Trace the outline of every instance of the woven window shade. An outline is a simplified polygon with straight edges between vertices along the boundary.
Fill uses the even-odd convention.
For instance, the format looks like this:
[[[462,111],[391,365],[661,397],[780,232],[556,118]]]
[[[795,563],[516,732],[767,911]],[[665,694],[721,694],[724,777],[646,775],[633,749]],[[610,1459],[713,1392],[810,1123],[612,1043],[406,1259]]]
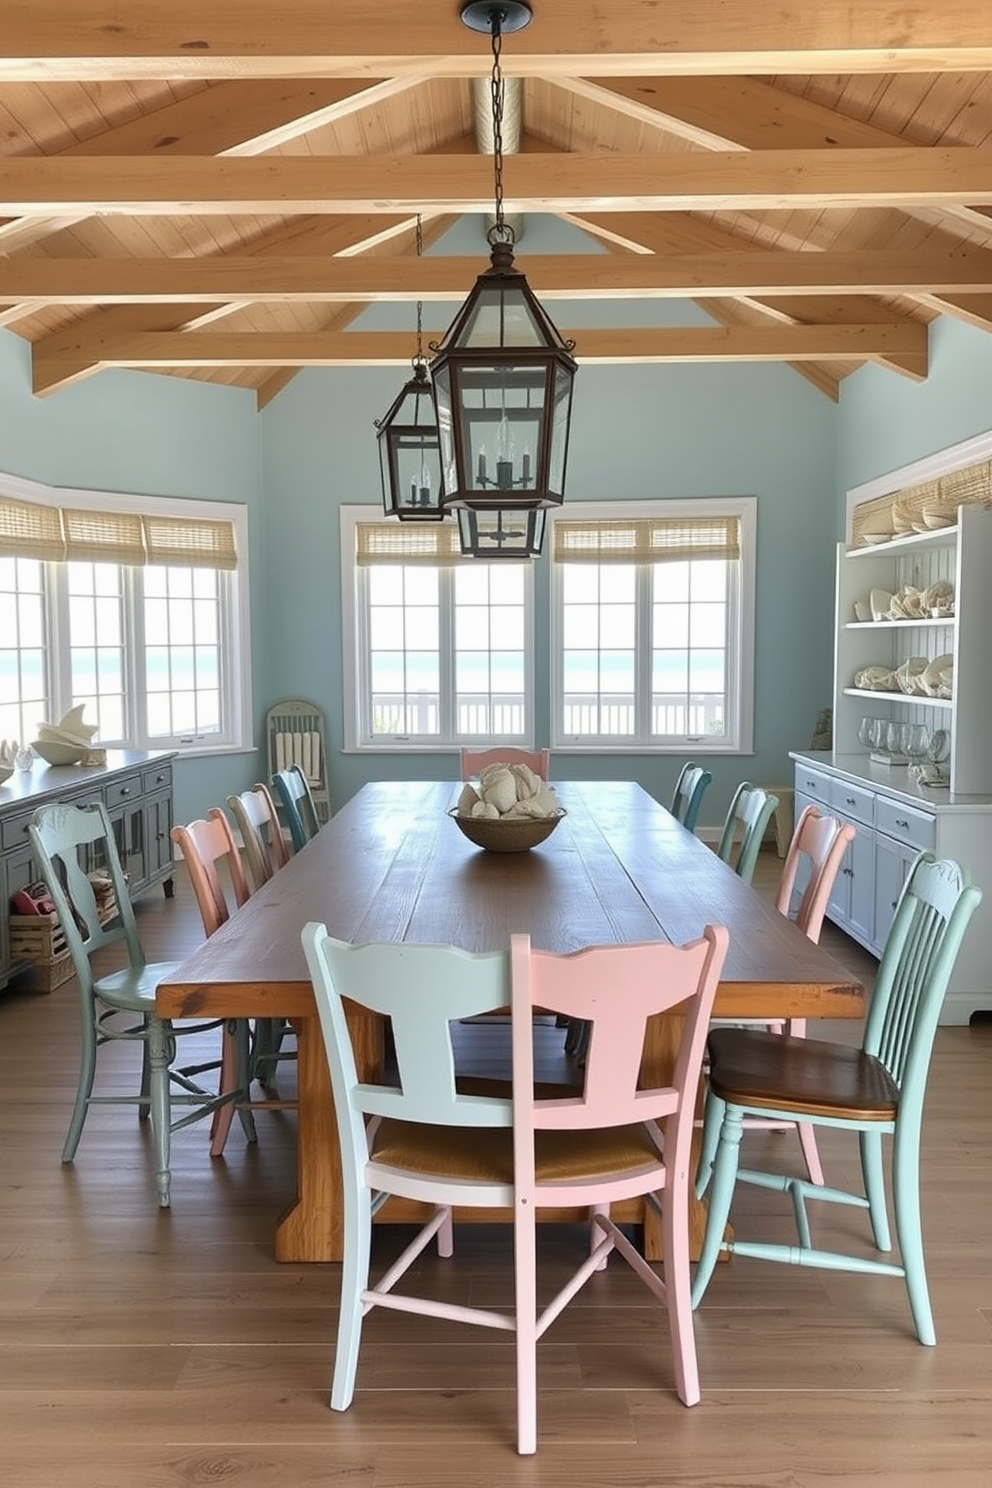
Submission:
[[[130,566],[168,565],[232,570],[238,568],[233,523],[56,507],[18,501],[0,494],[0,556],[20,556],[46,561],[84,561],[114,563]]]
[[[146,561],[141,519],[139,515],[122,512],[107,513],[87,510],[63,509],[62,514],[66,540],[65,557],[67,561],[102,562],[142,567]]]
[[[56,508],[26,503],[0,494],[0,556],[24,557],[43,561],[62,561],[65,557],[65,542],[60,511]]]
[[[142,520],[148,564],[158,566],[201,567],[219,570],[235,570],[238,564],[233,525],[229,523],[145,515]]]
[[[426,528],[408,524],[398,525],[359,522],[356,529],[356,562],[359,567],[386,565],[414,565],[449,566],[463,561],[457,527],[443,523]],[[475,564],[481,560],[471,559]]]
[[[740,521],[737,516],[707,518],[646,518],[591,521],[557,520],[554,525],[554,561],[564,563],[656,563],[702,559],[737,560],[740,556]]]
[[[861,504],[853,510],[851,520],[852,543],[856,546],[862,545],[871,534],[882,534],[899,536],[915,531],[913,524],[921,522],[924,508],[954,520],[961,505],[992,506],[992,460],[985,460],[915,486],[895,491]]]

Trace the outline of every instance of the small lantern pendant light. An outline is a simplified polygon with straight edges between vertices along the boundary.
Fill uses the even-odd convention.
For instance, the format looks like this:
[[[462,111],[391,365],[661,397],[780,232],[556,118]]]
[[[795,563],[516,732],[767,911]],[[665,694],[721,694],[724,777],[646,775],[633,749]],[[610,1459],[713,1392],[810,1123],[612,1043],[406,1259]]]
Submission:
[[[385,416],[377,421],[384,513],[404,521],[441,521],[446,514],[442,504],[441,467],[436,413],[426,360],[422,351],[422,302],[417,302],[417,351],[412,361],[413,375],[406,383]],[[418,215],[416,235],[417,258],[422,254],[421,219]]]
[[[529,556],[541,550],[544,523],[463,521],[462,511],[521,515],[562,504],[575,362],[571,354],[574,344],[563,339],[513,262],[514,233],[503,216],[502,151],[503,82],[500,67],[501,34],[529,25],[531,8],[519,0],[484,3],[474,0],[460,14],[470,29],[491,31],[493,55],[492,90],[495,199],[495,224],[490,231],[491,267],[482,274],[440,344],[433,344],[431,369],[440,448],[444,509],[458,509],[462,551],[477,556]],[[523,546],[512,553],[505,532],[526,530]]]

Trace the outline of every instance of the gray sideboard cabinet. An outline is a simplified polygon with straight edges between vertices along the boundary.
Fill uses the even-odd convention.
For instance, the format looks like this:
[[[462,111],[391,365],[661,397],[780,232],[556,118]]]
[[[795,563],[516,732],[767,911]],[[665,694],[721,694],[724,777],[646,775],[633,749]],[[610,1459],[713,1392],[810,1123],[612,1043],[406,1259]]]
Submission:
[[[0,788],[0,988],[26,966],[11,953],[8,921],[10,896],[40,878],[27,831],[33,814],[40,805],[61,801],[84,804],[101,800],[113,822],[119,852],[128,877],[132,899],[159,882],[170,897],[174,888],[171,838],[173,789],[171,768],[175,753],[108,749],[106,765],[52,767],[37,758],[31,771],[16,771]]]

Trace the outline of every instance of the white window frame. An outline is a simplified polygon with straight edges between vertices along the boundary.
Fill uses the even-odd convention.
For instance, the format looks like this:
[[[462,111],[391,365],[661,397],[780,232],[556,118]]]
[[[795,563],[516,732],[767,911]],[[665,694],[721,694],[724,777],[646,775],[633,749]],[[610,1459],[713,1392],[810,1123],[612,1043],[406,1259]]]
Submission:
[[[145,733],[146,701],[137,684],[141,674],[137,654],[143,643],[144,616],[140,583],[125,602],[125,619],[130,621],[125,635],[128,739],[99,741],[99,747],[176,751],[186,757],[237,752],[253,748],[248,540],[248,511],[243,504],[50,486],[15,476],[1,475],[3,494],[32,504],[76,509],[176,517],[233,524],[239,568],[221,574],[221,673],[222,717],[228,722],[224,733],[194,738],[181,735],[149,739]],[[46,562],[44,570],[48,683],[52,710],[61,716],[72,705],[68,690],[67,615],[65,607],[65,585],[53,571],[62,565]],[[125,590],[134,588],[126,574]]]
[[[480,745],[505,741],[505,736],[459,735],[455,732],[453,607],[442,602],[441,631],[441,720],[446,732],[437,738],[371,735],[365,726],[370,717],[367,635],[367,610],[362,579],[356,560],[356,530],[361,523],[381,524],[386,520],[380,506],[341,506],[340,512],[344,736],[346,753],[450,753],[465,744]],[[514,737],[513,744],[533,749],[535,730],[534,643],[534,598],[533,565],[527,562],[524,586],[524,734]],[[466,556],[462,563],[475,566],[486,561]]]
[[[732,755],[753,753],[756,538],[757,498],[750,496],[737,497],[573,503],[549,514],[547,543],[549,552],[554,552],[554,525],[557,521],[580,520],[600,521],[661,518],[737,516],[740,521],[741,554],[736,587],[730,598],[736,612],[736,627],[731,632],[727,655],[727,735],[711,741],[704,734],[657,740],[646,734],[620,739],[605,735],[582,737],[565,734],[559,725],[563,715],[563,564],[551,562],[550,636],[551,648],[551,747],[557,752],[604,754],[684,753],[689,747],[694,754]],[[643,622],[638,628],[636,665],[639,679],[649,678],[650,626]]]

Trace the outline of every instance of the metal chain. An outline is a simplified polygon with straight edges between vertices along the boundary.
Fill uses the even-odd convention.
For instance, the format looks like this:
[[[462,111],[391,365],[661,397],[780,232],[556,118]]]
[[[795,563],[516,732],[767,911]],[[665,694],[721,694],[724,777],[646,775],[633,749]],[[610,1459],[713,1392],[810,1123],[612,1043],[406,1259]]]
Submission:
[[[491,15],[493,64],[491,79],[491,105],[492,111],[495,207],[495,221],[491,236],[494,241],[513,241],[513,230],[505,224],[503,209],[503,155],[502,128],[505,92],[500,63],[502,40],[501,28],[502,14],[498,7],[494,7]]]
[[[422,338],[423,334],[423,301],[417,300],[417,350],[414,362],[414,366],[424,363]],[[418,260],[422,257],[423,249],[422,220],[419,212],[416,219],[416,255]]]

